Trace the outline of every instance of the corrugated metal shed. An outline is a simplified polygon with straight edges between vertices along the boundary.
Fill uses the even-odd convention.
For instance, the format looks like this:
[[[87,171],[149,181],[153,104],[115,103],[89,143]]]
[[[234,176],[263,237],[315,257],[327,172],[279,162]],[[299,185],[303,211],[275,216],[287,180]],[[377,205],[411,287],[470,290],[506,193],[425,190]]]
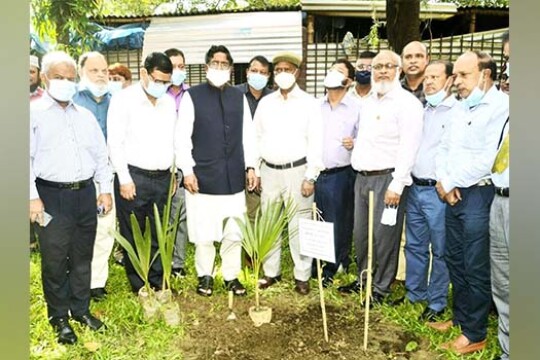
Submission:
[[[246,12],[197,16],[167,17],[157,17],[152,19],[150,25],[146,30],[143,51],[143,58],[152,51],[163,51],[174,46],[186,53],[186,62],[190,64],[203,64],[205,54],[211,45],[223,44],[231,51],[235,63],[246,63],[255,55],[263,55],[271,59],[278,51],[292,51],[302,54],[302,15],[300,11],[291,11],[289,12]]]

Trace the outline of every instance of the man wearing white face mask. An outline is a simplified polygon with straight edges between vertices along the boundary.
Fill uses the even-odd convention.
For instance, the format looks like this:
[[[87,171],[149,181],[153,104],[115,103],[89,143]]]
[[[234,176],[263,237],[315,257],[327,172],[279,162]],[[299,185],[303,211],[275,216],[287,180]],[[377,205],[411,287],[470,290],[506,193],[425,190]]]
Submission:
[[[439,199],[435,186],[437,182],[435,156],[442,137],[450,122],[462,115],[462,108],[456,99],[451,93],[453,64],[447,61],[438,60],[430,62],[424,73],[423,88],[427,104],[424,109],[424,121],[422,138],[415,162],[411,173],[413,181],[408,194],[406,209],[406,242],[405,246],[406,268],[406,280],[407,298],[413,303],[424,301],[428,304],[420,317],[420,321],[434,321],[443,314],[447,304],[447,300],[449,281],[448,271],[444,257],[445,235],[445,216],[446,204]],[[431,273],[429,273],[430,263],[432,257]]]
[[[494,197],[495,190],[490,177],[501,133],[509,114],[509,105],[508,96],[496,88],[494,81],[497,77],[497,67],[490,55],[480,51],[468,51],[459,57],[455,63],[453,71],[455,78],[454,82],[464,108],[464,115],[454,119],[442,140],[437,157],[437,193],[449,205],[446,210],[445,223],[446,233],[445,256],[453,289],[453,320],[429,324],[433,328],[444,331],[455,325],[460,325],[461,335],[441,346],[458,354],[463,354],[483,350],[486,345],[488,318],[491,302],[490,276],[489,227],[490,207]]]
[[[412,182],[410,174],[421,138],[423,111],[421,103],[410,93],[401,87],[399,79],[401,68],[401,58],[394,51],[382,50],[374,58],[372,64],[372,93],[362,104],[357,139],[351,157],[351,164],[356,173],[355,189],[354,222],[353,234],[357,260],[358,280],[337,289],[344,293],[358,293],[361,287],[361,283],[365,283],[365,273],[360,273],[367,268],[369,191],[374,190],[374,224],[373,252],[374,250],[372,304],[381,304],[390,293],[390,286],[396,277],[401,232],[403,228],[404,209],[407,193],[407,188]]]
[[[49,321],[57,333],[58,342],[65,344],[75,344],[77,337],[69,323],[69,317],[94,331],[104,328],[104,324],[89,312],[92,255],[97,225],[97,206],[103,206],[105,214],[111,210],[112,173],[108,161],[105,139],[96,119],[90,111],[74,103],[72,99],[76,91],[76,62],[65,52],[52,52],[45,55],[42,64],[42,81],[46,86],[46,91],[41,98],[32,102],[30,112],[30,221],[39,223],[36,229],[40,242],[43,288]],[[96,196],[96,184],[99,189]]]
[[[261,99],[274,91],[268,87],[269,82],[271,82],[272,74],[272,65],[262,54],[254,57],[250,60],[248,69],[246,70],[247,82],[242,84],[236,85],[245,95],[249,105],[251,114],[253,119],[258,105]],[[260,205],[260,187],[258,187],[252,191],[246,191],[246,200],[248,215],[251,221],[254,221],[256,216],[257,211]]]
[[[170,217],[170,222],[175,220],[179,210],[181,213],[179,219],[175,244],[173,255],[173,263],[172,274],[180,277],[185,276],[185,259],[187,240],[188,235],[187,230],[185,202],[185,190],[183,186],[183,175],[181,170],[177,168],[177,188],[172,201],[172,207]],[[185,68],[185,58],[184,54],[181,50],[174,48],[170,48],[164,52],[169,58],[173,66],[173,72],[171,78],[171,84],[166,93],[175,100],[177,114],[179,109],[181,102],[183,96],[189,87],[185,82],[187,75]]]
[[[175,154],[176,127],[177,119],[174,100],[166,94],[173,70],[171,60],[162,52],[153,52],[147,56],[140,71],[140,81],[114,95],[111,99],[107,120],[108,134],[108,143],[110,158],[116,174],[114,186],[115,190],[115,201],[120,232],[133,246],[134,242],[130,221],[130,214],[135,213],[142,230],[145,226],[144,220],[147,215],[150,220],[150,224],[154,224],[154,202],[161,213],[167,200],[171,174],[171,168]],[[133,268],[128,256],[124,253],[125,269],[133,291],[137,292],[144,284]],[[153,262],[149,275],[149,283],[155,289],[160,289],[162,285],[162,269],[160,257]],[[158,247],[154,226],[151,226],[152,234],[152,255],[157,251]]]
[[[358,129],[360,118],[360,101],[347,90],[352,83],[355,76],[355,69],[347,59],[338,59],[333,63],[324,80],[324,85],[327,90],[327,95],[320,99],[324,125],[323,158],[325,168],[318,177],[315,190],[315,201],[325,221],[334,223],[334,235],[335,263],[327,262],[323,269],[323,286],[328,286],[333,282],[333,278],[340,266],[344,269],[348,268],[350,261],[349,256],[352,244],[353,217],[354,205],[354,184],[355,174],[351,166],[351,154]]]
[[[228,49],[222,45],[212,45],[205,56],[207,82],[190,88],[184,96],[179,112],[181,143],[181,151],[177,161],[184,175],[184,185],[186,189],[186,203],[189,240],[195,244],[195,264],[199,281],[196,293],[202,296],[211,296],[213,292],[213,285],[215,250],[214,242],[221,242],[220,251],[222,262],[222,273],[226,288],[238,296],[246,295],[246,290],[237,278],[241,268],[241,232],[233,217],[242,217],[246,209],[244,189],[253,190],[257,185],[257,178],[254,171],[257,159],[254,130],[247,100],[240,90],[228,84],[233,64],[233,59]]]
[[[275,55],[273,59],[275,80],[280,89],[262,99],[256,111],[254,121],[257,133],[257,143],[262,161],[261,168],[261,181],[262,185],[261,200],[263,207],[265,203],[286,196],[292,197],[298,211],[289,222],[289,245],[294,265],[295,291],[302,295],[307,295],[310,290],[308,281],[311,275],[312,258],[300,254],[299,236],[297,230],[300,217],[311,218],[309,210],[313,203],[315,184],[319,173],[324,167],[322,160],[323,130],[320,104],[310,95],[300,89],[296,82],[300,74],[301,58],[294,53],[284,52]],[[264,276],[260,281],[260,288],[267,288],[281,279],[281,245],[270,254],[263,264]]]
[[[107,140],[107,113],[109,106],[111,95],[108,89],[108,66],[105,58],[100,52],[88,52],[81,55],[79,59],[78,69],[80,79],[79,88],[73,99],[75,103],[84,107],[91,111],[97,119],[105,137]],[[98,217],[98,225],[93,255],[92,266],[91,295],[93,299],[98,301],[102,299],[106,296],[106,292],[105,287],[108,276],[108,260],[114,245],[114,239],[110,231],[115,228],[116,222],[116,213],[115,206],[109,213]]]

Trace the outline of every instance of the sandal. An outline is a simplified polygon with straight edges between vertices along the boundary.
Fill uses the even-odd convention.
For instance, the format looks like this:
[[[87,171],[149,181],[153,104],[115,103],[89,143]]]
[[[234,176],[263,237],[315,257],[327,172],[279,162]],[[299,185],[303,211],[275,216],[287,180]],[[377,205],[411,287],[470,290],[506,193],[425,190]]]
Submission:
[[[275,277],[263,276],[263,278],[259,279],[258,282],[259,289],[265,289],[280,281],[281,281],[281,275],[279,275]]]
[[[211,296],[213,291],[213,278],[210,276],[206,275],[206,276],[199,277],[199,283],[197,289],[197,293],[202,296]]]
[[[228,291],[232,291],[235,296],[243,296],[247,295],[247,291],[243,285],[241,284],[237,278],[236,278],[230,281],[225,280],[224,282],[226,288]]]

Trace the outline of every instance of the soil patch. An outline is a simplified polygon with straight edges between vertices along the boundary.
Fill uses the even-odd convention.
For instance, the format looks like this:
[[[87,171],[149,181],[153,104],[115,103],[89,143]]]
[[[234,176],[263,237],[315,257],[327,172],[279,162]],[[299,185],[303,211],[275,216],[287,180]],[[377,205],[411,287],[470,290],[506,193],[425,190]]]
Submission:
[[[273,308],[272,322],[255,328],[248,314],[248,308],[254,304],[253,298],[235,298],[234,310],[237,320],[228,320],[227,298],[226,294],[215,294],[209,298],[199,298],[195,299],[191,296],[179,296],[179,300],[186,335],[180,346],[186,360],[206,359],[227,360],[231,359],[244,360],[260,360],[325,359],[384,360],[420,360],[435,359],[438,355],[428,350],[429,345],[427,341],[412,334],[406,333],[397,325],[385,321],[375,308],[370,314],[370,331],[368,339],[368,351],[363,351],[364,321],[364,311],[349,298],[339,304],[327,303],[326,309],[328,322],[329,342],[325,342],[323,333],[322,318],[318,295],[312,293],[307,298],[288,292],[265,297],[262,304]],[[406,351],[408,343],[413,351]]]

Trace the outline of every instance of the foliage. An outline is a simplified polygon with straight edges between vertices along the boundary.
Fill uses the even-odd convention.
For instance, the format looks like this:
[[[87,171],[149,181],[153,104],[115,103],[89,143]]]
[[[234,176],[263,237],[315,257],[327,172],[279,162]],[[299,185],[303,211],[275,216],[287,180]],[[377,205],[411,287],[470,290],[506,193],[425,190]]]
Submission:
[[[117,229],[113,230],[113,235],[120,245],[125,249],[134,268],[134,269],[144,282],[144,288],[150,293],[150,287],[148,277],[149,272],[152,264],[160,253],[156,251],[153,257],[151,255],[152,240],[151,235],[150,221],[148,217],[146,217],[144,235],[142,232],[136,217],[133,213],[130,216],[131,224],[135,246],[135,249],[124,236],[123,237]]]
[[[509,0],[438,0],[438,2],[454,3],[459,6],[509,6]]]
[[[254,222],[251,222],[246,212],[243,218],[234,218],[241,230],[242,234],[242,246],[252,261],[254,275],[255,279],[258,279],[261,267],[264,261],[280,244],[278,241],[289,221],[296,211],[296,207],[292,198],[285,200],[280,199],[268,202],[258,209]],[[258,310],[260,306],[259,301],[259,288],[257,284],[255,289],[256,295],[256,309]]]
[[[173,175],[172,177],[169,185],[168,198],[166,205],[164,206],[163,215],[160,216],[157,205],[154,203],[154,214],[156,231],[163,271],[163,282],[162,289],[165,290],[170,289],[170,282],[172,270],[172,261],[176,236],[181,210],[179,208],[172,223],[169,221],[171,212],[171,206],[174,190],[176,183]]]

